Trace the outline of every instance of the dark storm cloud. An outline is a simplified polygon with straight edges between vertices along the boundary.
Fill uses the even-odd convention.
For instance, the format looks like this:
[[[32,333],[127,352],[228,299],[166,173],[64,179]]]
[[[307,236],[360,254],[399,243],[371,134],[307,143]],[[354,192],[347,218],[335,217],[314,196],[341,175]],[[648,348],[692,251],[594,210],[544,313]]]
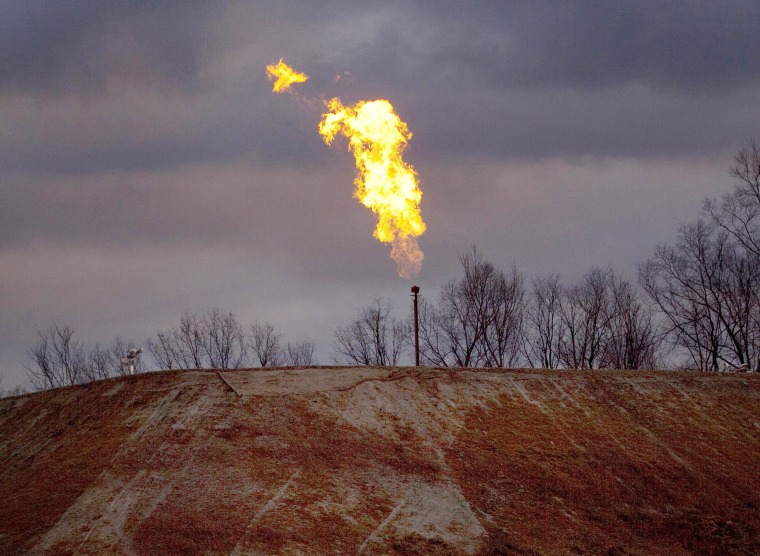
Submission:
[[[395,2],[362,5],[338,1],[314,3],[288,2],[147,2],[108,4],[84,1],[76,2],[7,2],[0,20],[0,93],[46,99],[5,110],[28,114],[7,127],[10,140],[0,140],[0,165],[11,171],[81,173],[168,167],[191,163],[231,160],[251,153],[264,163],[314,163],[325,151],[314,131],[321,110],[318,102],[307,108],[291,98],[272,95],[262,68],[282,55],[312,76],[304,91],[316,101],[336,94],[350,103],[363,98],[390,97],[417,137],[411,148],[423,155],[501,157],[583,156],[587,154],[640,155],[711,150],[733,136],[746,137],[760,120],[752,95],[742,89],[760,84],[760,42],[760,3],[756,2],[416,2]],[[702,116],[713,100],[733,96],[730,101]]]
[[[759,11],[749,2],[672,3],[454,2],[383,3],[361,8],[345,2],[303,3],[274,2],[197,4],[182,2],[105,4],[83,1],[62,3],[5,3],[0,40],[9,71],[1,73],[0,86],[13,89],[0,103],[7,124],[0,138],[0,195],[3,199],[0,243],[37,241],[48,237],[70,241],[197,241],[259,233],[240,224],[245,217],[234,210],[246,206],[253,217],[270,217],[269,205],[285,206],[288,195],[274,181],[251,178],[250,185],[227,189],[223,167],[238,160],[255,161],[250,171],[258,175],[284,164],[308,172],[325,165],[344,168],[345,190],[350,190],[353,171],[343,143],[327,149],[316,132],[322,98],[336,93],[348,102],[381,96],[390,98],[414,133],[407,159],[449,164],[450,158],[499,161],[555,157],[659,156],[722,151],[756,131],[760,118],[755,90],[738,87],[758,81],[757,57],[738,58],[760,45],[754,27]],[[207,184],[189,177],[155,189],[145,181],[117,178],[131,173],[181,175],[183,166],[215,168],[206,175],[232,209],[208,200],[217,215],[231,209],[234,218],[212,218],[207,229],[192,226]],[[302,89],[311,103],[272,93],[262,67],[282,54],[313,77]],[[144,202],[135,227],[113,226],[132,197]],[[105,87],[114,75],[133,80],[130,87]],[[155,83],[178,83],[183,86],[156,91]],[[460,202],[461,189],[443,200]],[[55,212],[41,212],[47,205],[59,207]]]
[[[755,0],[716,1],[712,0],[682,1],[643,0],[635,2],[613,2],[599,0],[560,2],[536,1],[511,3],[491,2],[458,3],[452,2],[432,2],[418,12],[419,19],[436,28],[432,60],[439,64],[451,64],[461,70],[463,78],[478,77],[494,87],[546,86],[609,87],[630,83],[640,83],[655,89],[703,92],[723,91],[760,82],[760,58],[754,55],[760,48],[760,4]]]
[[[351,102],[364,98],[389,97],[415,133],[411,151],[445,158],[453,154],[503,158],[600,155],[633,156],[713,152],[755,134],[760,121],[756,100],[760,81],[760,58],[750,53],[760,52],[760,2],[739,0],[730,2],[437,2],[395,3],[350,18],[332,32],[334,48],[311,56],[322,64],[320,71],[333,75],[349,68],[353,77],[340,93]]]
[[[250,31],[263,52],[278,44],[281,52],[302,50],[299,55],[317,68],[353,64],[366,77],[412,79],[435,86],[436,76],[449,71],[463,80],[480,79],[480,84],[495,87],[572,86],[598,88],[637,82],[656,89],[711,92],[758,83],[760,40],[760,4],[755,0],[710,1],[566,2],[394,2],[361,6],[344,2],[263,2],[249,3],[176,1],[109,3],[81,0],[77,2],[4,2],[0,22],[1,87],[30,91],[100,90],[111,76],[148,81],[161,79],[191,86],[198,78],[198,68],[220,49],[231,48]],[[219,25],[236,27],[236,33],[230,34]],[[324,29],[336,36],[317,38]],[[232,13],[235,21],[224,20]],[[216,33],[227,34],[221,41]]]
[[[107,87],[109,79],[118,78],[123,82],[138,81],[160,86],[169,83],[184,86],[191,86],[197,71],[203,32],[211,24],[221,7],[220,3],[188,1],[166,1],[106,2],[83,0],[70,2],[9,0],[0,9],[0,90],[53,94],[70,93],[99,93]]]

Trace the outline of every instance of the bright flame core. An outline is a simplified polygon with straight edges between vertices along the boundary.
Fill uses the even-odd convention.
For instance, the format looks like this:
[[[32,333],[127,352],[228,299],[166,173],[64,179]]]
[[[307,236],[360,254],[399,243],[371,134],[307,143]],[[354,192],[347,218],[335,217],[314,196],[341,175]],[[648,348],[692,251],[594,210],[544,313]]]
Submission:
[[[308,81],[308,76],[304,73],[298,72],[286,64],[281,57],[277,64],[267,65],[267,76],[270,81],[274,80],[273,88],[273,92],[286,92],[293,83],[302,83]]]
[[[339,131],[348,138],[348,145],[355,157],[357,170],[355,197],[379,216],[374,235],[379,241],[392,244],[391,257],[396,261],[399,275],[405,278],[411,278],[419,274],[424,256],[420,249],[416,238],[425,232],[426,226],[420,215],[419,206],[422,196],[413,167],[403,161],[401,155],[412,135],[407,126],[395,112],[390,102],[386,100],[361,101],[351,107],[345,107],[337,97],[327,103],[328,110],[319,125],[319,131],[326,143],[330,145]]]

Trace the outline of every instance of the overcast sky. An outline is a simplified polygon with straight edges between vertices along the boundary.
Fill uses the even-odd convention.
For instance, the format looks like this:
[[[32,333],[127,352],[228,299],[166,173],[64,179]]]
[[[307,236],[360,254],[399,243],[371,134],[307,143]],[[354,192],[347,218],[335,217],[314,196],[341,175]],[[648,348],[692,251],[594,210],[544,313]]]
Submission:
[[[85,344],[108,344],[118,335],[139,341],[175,325],[183,311],[215,307],[234,312],[242,322],[269,321],[290,340],[314,340],[319,362],[328,363],[333,331],[378,295],[391,300],[399,317],[407,313],[411,282],[398,278],[387,247],[373,239],[374,216],[352,197],[355,164],[343,140],[327,148],[316,130],[324,106],[273,93],[264,68],[280,58],[312,77],[299,91],[311,99],[389,99],[414,134],[404,158],[416,168],[424,196],[420,209],[429,229],[419,240],[426,258],[418,280],[423,295],[434,297],[443,282],[460,274],[457,255],[475,243],[489,260],[506,269],[513,264],[529,278],[555,272],[571,283],[593,266],[609,267],[630,278],[658,243],[675,241],[678,225],[697,218],[703,200],[729,191],[732,156],[749,137],[760,135],[760,6],[759,0],[448,2],[253,1],[249,2],[137,1],[133,2],[5,0],[0,6],[0,370],[3,389],[27,383],[22,366],[39,330],[56,323],[72,326]]]

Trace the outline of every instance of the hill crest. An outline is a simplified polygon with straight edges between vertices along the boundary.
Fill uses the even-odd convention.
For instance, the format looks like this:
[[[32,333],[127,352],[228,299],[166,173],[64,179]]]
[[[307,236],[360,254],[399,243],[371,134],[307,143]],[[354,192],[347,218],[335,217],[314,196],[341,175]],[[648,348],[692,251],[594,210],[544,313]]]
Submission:
[[[669,372],[573,371],[353,367],[320,367],[231,371],[175,371],[151,373],[0,400],[0,493],[0,552],[44,554],[344,554],[667,553],[712,552],[747,554],[760,551],[760,497],[755,486],[760,469],[760,376]]]

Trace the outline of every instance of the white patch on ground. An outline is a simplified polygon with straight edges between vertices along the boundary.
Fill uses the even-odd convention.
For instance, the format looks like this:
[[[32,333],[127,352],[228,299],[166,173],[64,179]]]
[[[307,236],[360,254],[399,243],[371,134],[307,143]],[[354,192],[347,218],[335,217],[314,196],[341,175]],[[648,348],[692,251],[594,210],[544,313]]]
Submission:
[[[243,552],[246,539],[253,530],[260,519],[277,505],[278,501],[283,497],[288,489],[292,484],[301,474],[301,470],[299,467],[288,479],[267,502],[258,510],[249,523],[245,531],[230,555],[231,556],[240,556],[243,554],[248,554],[248,551]]]
[[[357,554],[381,554],[388,541],[402,542],[406,538],[416,535],[427,540],[438,540],[455,547],[461,554],[475,554],[480,549],[486,532],[459,489],[452,485],[442,485],[419,482],[412,485],[406,496],[389,514],[367,538],[360,547]]]

